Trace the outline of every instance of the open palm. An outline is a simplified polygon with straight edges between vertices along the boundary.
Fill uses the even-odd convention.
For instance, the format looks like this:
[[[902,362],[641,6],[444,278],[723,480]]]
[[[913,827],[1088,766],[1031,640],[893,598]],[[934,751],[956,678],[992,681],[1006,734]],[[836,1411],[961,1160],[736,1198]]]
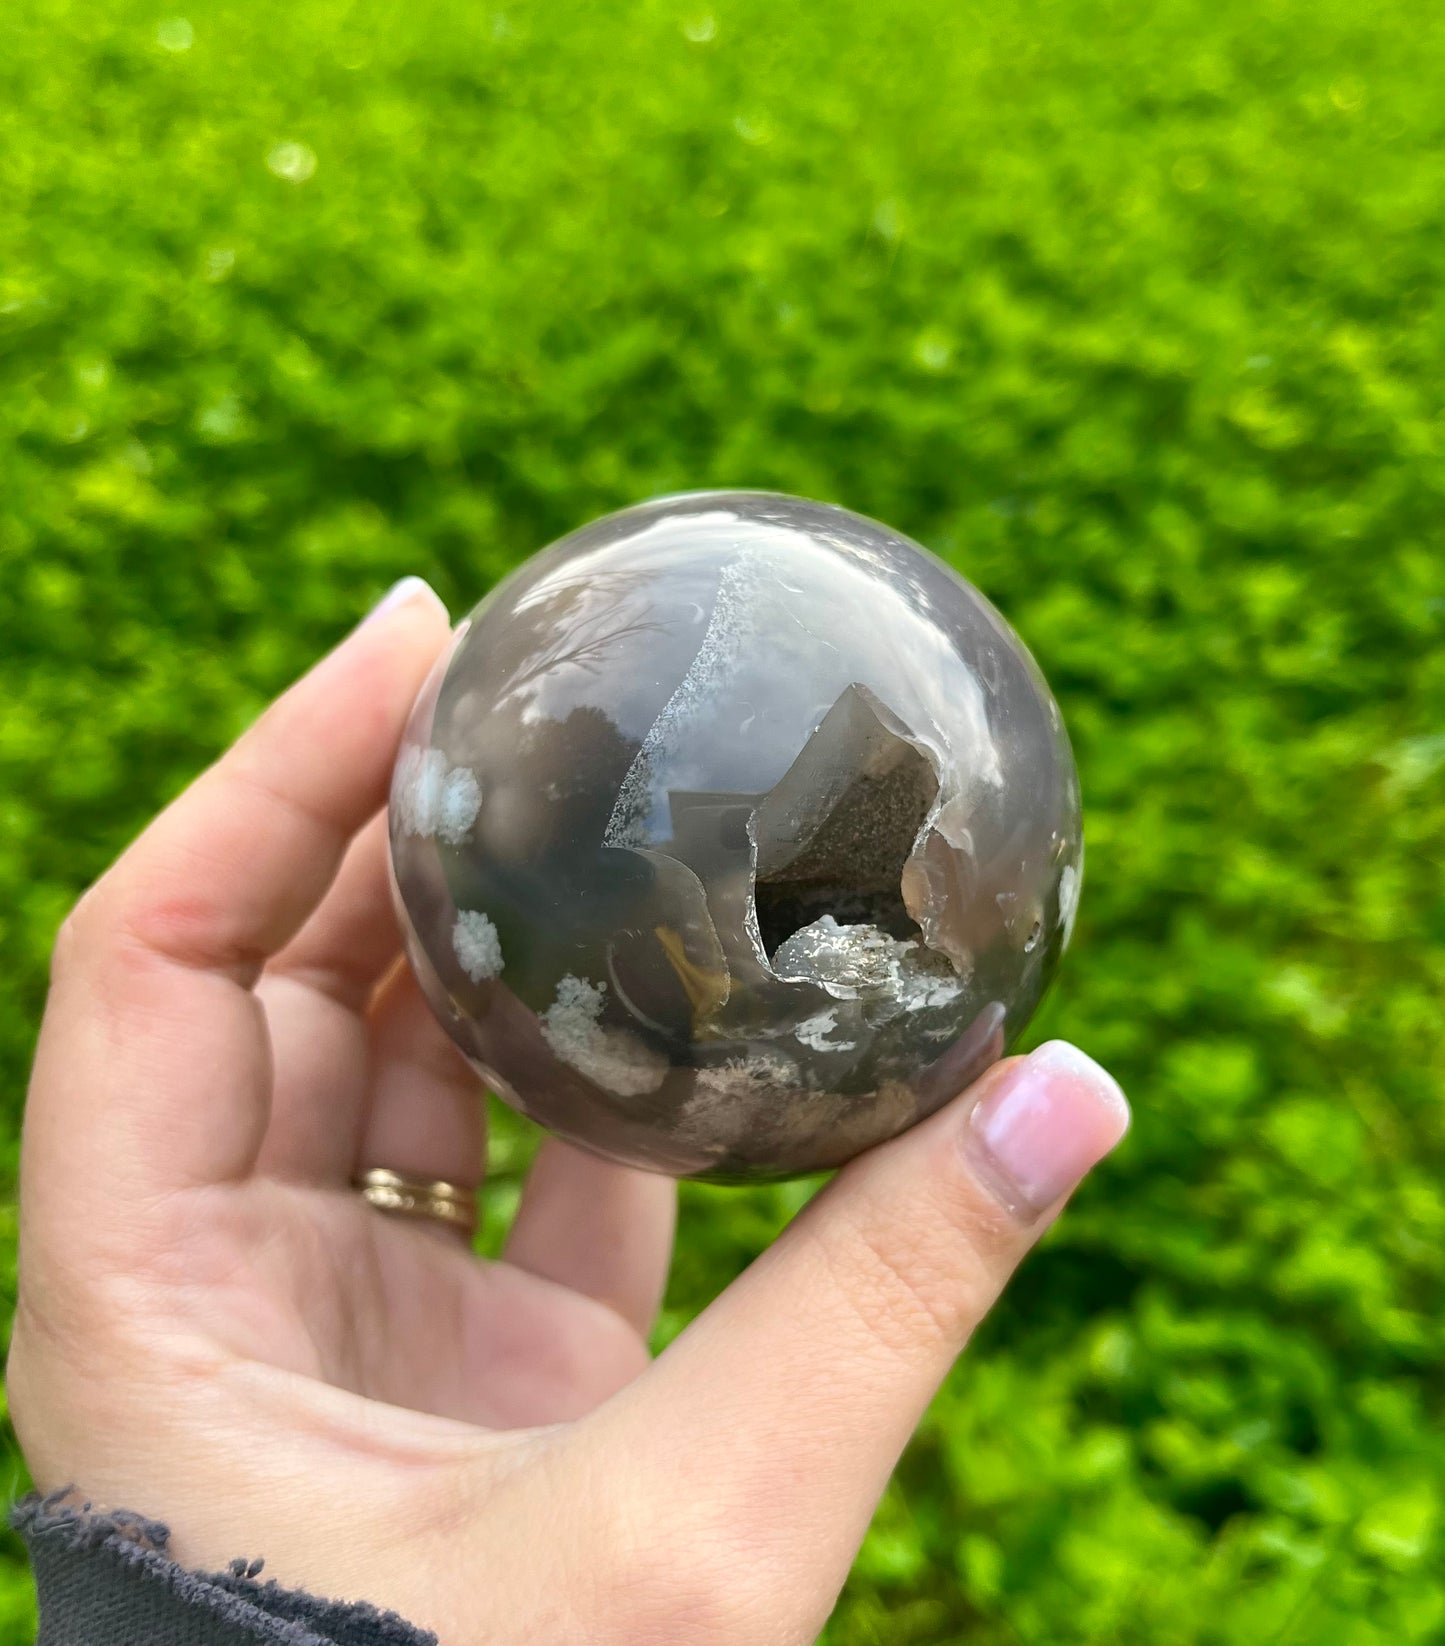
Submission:
[[[425,588],[405,589],[286,695],[153,825],[81,901],[61,932],[26,1113],[22,1161],[20,1289],[7,1375],[12,1412],[38,1485],[79,1483],[94,1501],[167,1517],[180,1560],[218,1570],[237,1554],[261,1554],[282,1582],[386,1603],[453,1642],[803,1646],[825,1621],[896,1457],[960,1346],[1078,1177],[1121,1136],[1128,1113],[1108,1077],[1068,1047],[995,1067],[966,1099],[845,1168],[775,1244],[650,1366],[645,1343],[666,1273],[674,1214],[673,1185],[551,1142],[538,1154],[501,1263],[480,1262],[457,1230],[377,1212],[352,1185],[371,1166],[477,1188],[485,1162],[481,1086],[434,1022],[404,964],[389,898],[383,800],[406,712],[449,632],[442,606]],[[1004,1139],[1014,1166],[991,1157],[989,1139]]]
[[[378,1214],[351,1185],[372,1164],[476,1189],[486,1162],[482,1085],[438,1027],[405,965],[389,892],[383,793],[408,705],[449,632],[433,597],[356,636],[324,662],[162,817],[79,905],[57,944],[55,990],[39,1050],[26,1139],[27,1256],[9,1383],[23,1420],[38,1394],[25,1386],[31,1338],[55,1335],[55,1300],[69,1295],[109,1324],[105,1352],[121,1357],[165,1343],[151,1377],[174,1376],[169,1419],[184,1431],[262,1423],[283,1457],[319,1470],[411,1469],[491,1431],[531,1431],[585,1414],[640,1371],[671,1248],[673,1185],[549,1142],[537,1160],[502,1262],[479,1262],[461,1231]],[[88,1432],[43,1425],[27,1448],[38,1480],[80,1479],[99,1498],[142,1495],[190,1525],[201,1502],[237,1492],[235,1447],[218,1445],[211,1474],[188,1446],[153,1446],[139,1481],[127,1422],[103,1423],[87,1402]],[[79,1181],[110,1188],[114,1200],[78,1224],[66,1199],[42,1188]],[[223,1550],[205,1539],[195,1557],[219,1560]],[[66,1219],[60,1248],[45,1225]],[[64,1262],[65,1274],[46,1273],[51,1251]],[[223,1536],[246,1540],[244,1515]]]

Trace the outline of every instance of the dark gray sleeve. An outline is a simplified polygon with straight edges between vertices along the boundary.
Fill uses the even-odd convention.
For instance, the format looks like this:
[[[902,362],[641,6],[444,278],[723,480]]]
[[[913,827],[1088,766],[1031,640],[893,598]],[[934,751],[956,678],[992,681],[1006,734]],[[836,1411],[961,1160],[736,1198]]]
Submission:
[[[30,1551],[40,1608],[39,1646],[304,1646],[437,1646],[436,1637],[365,1603],[334,1602],[258,1580],[262,1562],[238,1560],[224,1573],[187,1572],[167,1556],[168,1528],[127,1512],[98,1513],[66,1491],[44,1498],[33,1495],[16,1504],[10,1519]]]

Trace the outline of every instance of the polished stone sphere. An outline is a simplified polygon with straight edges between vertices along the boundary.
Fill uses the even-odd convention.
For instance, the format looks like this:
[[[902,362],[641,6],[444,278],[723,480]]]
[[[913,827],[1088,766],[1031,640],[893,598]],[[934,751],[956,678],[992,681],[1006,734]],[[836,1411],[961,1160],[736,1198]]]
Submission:
[[[412,713],[392,784],[390,824],[395,883],[410,960],[439,1019],[501,1097],[551,1130],[607,1157],[674,1174],[740,1182],[832,1167],[931,1113],[999,1057],[1028,1021],[1071,934],[1084,856],[1077,775],[1056,702],[1020,640],[977,590],[914,542],[850,511],[774,494],[711,492],[665,498],[619,512],[577,530],[511,573],[461,624]]]

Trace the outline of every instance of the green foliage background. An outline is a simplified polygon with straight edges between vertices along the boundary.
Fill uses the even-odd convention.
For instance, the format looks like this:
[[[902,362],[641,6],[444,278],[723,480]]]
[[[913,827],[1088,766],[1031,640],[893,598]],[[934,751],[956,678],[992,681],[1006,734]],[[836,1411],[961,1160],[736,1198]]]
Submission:
[[[1445,994],[1445,236],[1445,13],[1421,0],[826,0],[547,0],[193,0],[183,21],[142,0],[5,0],[0,25],[0,1043],[6,1183],[53,930],[73,897],[151,813],[398,575],[425,573],[460,612],[534,547],[603,510],[661,491],[747,483],[838,500],[914,533],[986,589],[1034,648],[1066,711],[1085,783],[1090,869],[1074,951],[1035,1034],[1072,1036],[1116,1070],[1136,1103],[1136,1131],[1034,1258],[940,1398],[888,1496],[827,1639],[835,1644],[1419,1642],[1445,1639],[1442,998]],[[669,1331],[750,1258],[797,1201],[799,1190],[688,1190]],[[29,1638],[29,1582],[13,1542],[0,1569],[0,1638]],[[530,1139],[506,1122],[490,1222],[504,1219]]]

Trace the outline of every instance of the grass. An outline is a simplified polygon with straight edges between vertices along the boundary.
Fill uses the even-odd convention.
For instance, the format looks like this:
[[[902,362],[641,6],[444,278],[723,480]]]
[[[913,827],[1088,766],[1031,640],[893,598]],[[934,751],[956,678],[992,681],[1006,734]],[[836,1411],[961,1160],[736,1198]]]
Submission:
[[[1073,1037],[1118,1072],[1136,1102],[1136,1131],[1037,1255],[937,1401],[885,1502],[827,1638],[835,1646],[1428,1642],[1444,1636],[1445,878],[1445,259],[1439,157],[1445,137],[1445,15],[1418,0],[1159,0],[895,0],[780,8],[769,0],[556,0],[537,8],[475,0],[191,0],[184,20],[137,0],[7,0],[0,23],[0,1159],[7,1185],[52,933],[69,903],[143,821],[399,574],[422,572],[461,610],[522,556],[591,515],[649,494],[710,485],[764,485],[838,501],[894,523],[946,555],[1005,610],[1042,662],[1071,725],[1085,790],[1090,870],[1073,952],[1036,1033]],[[794,1203],[790,1191],[687,1190],[669,1331],[755,1253]],[[0,1569],[0,1637],[29,1637],[29,1580],[13,1542]],[[530,1141],[506,1125],[491,1220],[503,1216]],[[0,1233],[12,1270],[13,1194]]]

